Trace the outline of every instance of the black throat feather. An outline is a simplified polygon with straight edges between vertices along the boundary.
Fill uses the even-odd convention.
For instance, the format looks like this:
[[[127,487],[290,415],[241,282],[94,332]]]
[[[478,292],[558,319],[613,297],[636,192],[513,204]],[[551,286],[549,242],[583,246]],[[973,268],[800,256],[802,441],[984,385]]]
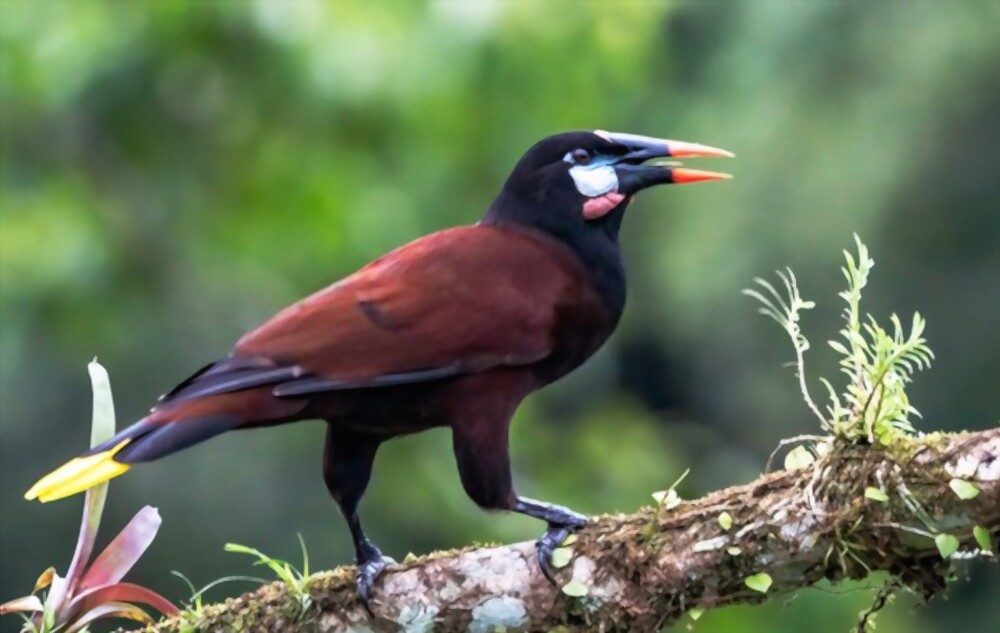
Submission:
[[[561,195],[545,201],[522,195],[505,187],[497,197],[481,220],[481,225],[540,231],[556,239],[567,246],[582,262],[589,273],[596,289],[607,305],[616,320],[623,310],[626,296],[626,277],[618,240],[619,231],[627,204],[627,200],[598,220],[587,220],[583,219],[581,202],[573,196]],[[565,210],[567,206],[580,209],[569,213]]]

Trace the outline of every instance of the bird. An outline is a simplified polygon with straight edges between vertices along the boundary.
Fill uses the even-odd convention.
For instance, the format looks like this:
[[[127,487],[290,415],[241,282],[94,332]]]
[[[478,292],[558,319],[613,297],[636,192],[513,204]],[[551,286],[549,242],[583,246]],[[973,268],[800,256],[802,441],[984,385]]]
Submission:
[[[162,396],[147,416],[40,479],[24,496],[46,502],[76,494],[130,470],[232,430],[258,428],[312,419],[326,421],[322,471],[324,482],[349,527],[355,552],[357,593],[367,610],[375,581],[393,562],[364,533],[358,511],[379,447],[389,439],[438,427],[450,427],[459,480],[468,496],[483,509],[519,513],[544,521],[547,529],[535,544],[542,574],[555,584],[552,553],[571,533],[586,525],[587,517],[561,506],[520,496],[513,485],[507,435],[513,414],[526,397],[575,370],[607,341],[622,315],[626,297],[626,278],[618,234],[628,205],[639,192],[655,186],[727,179],[729,174],[686,168],[675,159],[694,157],[733,157],[732,152],[701,144],[599,130],[578,130],[545,137],[523,154],[478,223],[434,232],[389,252],[337,282],[285,308],[238,340],[228,357],[205,366]]]

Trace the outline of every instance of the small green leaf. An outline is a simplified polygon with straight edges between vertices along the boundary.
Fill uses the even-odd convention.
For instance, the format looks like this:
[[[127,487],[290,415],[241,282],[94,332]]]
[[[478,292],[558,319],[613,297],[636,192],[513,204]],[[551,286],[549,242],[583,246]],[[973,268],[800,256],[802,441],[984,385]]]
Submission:
[[[572,558],[572,549],[567,547],[560,547],[552,551],[551,558],[551,563],[553,567],[562,568],[569,564],[569,563]]]
[[[847,357],[852,356],[850,352],[843,344],[835,340],[831,340],[827,342],[831,348],[842,355]]]
[[[873,487],[866,487],[864,492],[864,496],[869,499],[881,502],[888,502],[888,496],[881,489]]]
[[[718,520],[720,526],[724,531],[728,531],[732,526],[732,517],[728,512],[724,511],[719,515]]]
[[[300,549],[303,557],[302,573],[302,577],[309,577],[309,566],[308,553],[301,533],[297,534],[300,545]]]
[[[947,559],[951,557],[958,549],[959,545],[959,540],[954,535],[943,533],[935,537],[935,543],[942,558]]]
[[[688,612],[688,614],[693,621],[696,621],[704,614],[705,610],[703,607],[692,607]]]
[[[949,482],[949,486],[960,499],[965,500],[969,500],[974,498],[979,494],[980,490],[976,485],[963,479],[954,478]]]
[[[876,435],[879,443],[884,446],[890,446],[899,435],[898,433],[891,428],[884,428],[882,429],[876,429]]]
[[[766,573],[760,572],[762,573],[755,574],[745,579],[746,586],[755,591],[762,593],[766,593],[772,584],[772,578]]]
[[[991,537],[988,530],[977,524],[973,529],[973,534],[977,543],[982,550],[992,552],[992,546]]]
[[[798,446],[789,452],[786,456],[784,462],[785,470],[796,470],[804,468],[814,462],[815,458],[809,450],[803,446]]]
[[[562,592],[566,595],[573,597],[582,597],[587,595],[589,591],[589,587],[580,581],[578,580],[574,579],[562,587]]]
[[[732,556],[739,556],[742,552],[742,551],[739,547],[735,546],[731,546],[726,549],[726,551]]]

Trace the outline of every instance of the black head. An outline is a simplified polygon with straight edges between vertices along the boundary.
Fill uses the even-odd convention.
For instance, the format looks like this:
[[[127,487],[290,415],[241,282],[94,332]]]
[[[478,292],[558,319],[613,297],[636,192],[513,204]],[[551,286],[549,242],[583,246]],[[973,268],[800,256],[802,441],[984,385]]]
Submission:
[[[637,192],[656,185],[688,183],[730,177],[725,174],[683,168],[674,163],[643,164],[651,158],[716,157],[732,157],[731,152],[702,145],[636,135],[611,133],[598,130],[561,133],[541,140],[526,152],[516,165],[483,221],[492,224],[518,224],[543,230],[560,236],[581,230],[590,225],[613,229],[615,235],[625,208]]]
[[[482,224],[520,227],[544,231],[570,246],[599,278],[622,274],[617,241],[618,232],[626,207],[637,193],[654,185],[687,183],[728,178],[728,174],[688,169],[664,161],[645,164],[653,158],[732,157],[732,153],[709,146],[637,135],[612,133],[598,130],[561,133],[541,140],[526,152],[516,165],[499,194],[482,220]],[[619,281],[603,279],[603,285],[621,285],[622,301],[624,278]]]

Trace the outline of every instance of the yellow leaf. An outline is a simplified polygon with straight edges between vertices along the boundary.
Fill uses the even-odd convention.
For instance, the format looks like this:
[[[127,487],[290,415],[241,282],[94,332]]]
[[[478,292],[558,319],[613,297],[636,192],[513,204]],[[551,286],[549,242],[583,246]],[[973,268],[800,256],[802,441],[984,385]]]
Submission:
[[[728,531],[732,526],[732,518],[729,513],[724,511],[719,515],[718,520],[720,526],[724,531]]]

